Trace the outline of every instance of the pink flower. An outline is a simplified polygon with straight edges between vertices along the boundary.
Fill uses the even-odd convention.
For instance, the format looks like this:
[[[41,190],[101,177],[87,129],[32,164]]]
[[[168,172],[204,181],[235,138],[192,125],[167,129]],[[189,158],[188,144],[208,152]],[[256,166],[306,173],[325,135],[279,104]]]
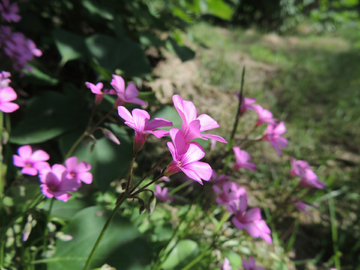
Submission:
[[[104,89],[104,92],[101,91],[103,87],[103,84],[100,82],[95,85],[89,82],[85,82],[85,86],[91,90],[91,92],[95,94],[95,102],[96,104],[100,104],[104,96],[104,95],[108,94],[112,94],[116,95],[117,94],[115,90],[111,89],[110,90],[106,89]]]
[[[169,176],[177,172],[182,171],[190,178],[202,184],[202,179],[206,181],[210,179],[212,174],[212,170],[209,164],[202,162],[197,161],[205,156],[205,152],[199,144],[194,142],[190,143],[186,143],[184,136],[180,130],[174,128],[170,130],[170,135],[172,139],[173,143],[169,142],[167,144],[173,158],[173,161],[169,164],[167,166],[164,171],[164,176]]]
[[[249,257],[249,261],[243,260],[243,267],[247,270],[266,270],[262,267],[258,266],[255,265],[255,259],[253,257]]]
[[[125,90],[125,83],[122,77],[117,75],[112,75],[113,79],[111,82],[112,87],[113,86],[117,93],[118,97],[116,103],[117,106],[122,105],[126,102],[131,103],[142,105],[146,105],[146,102],[136,97],[140,94],[136,87],[133,83],[129,83]]]
[[[232,270],[232,266],[231,266],[229,261],[227,257],[225,257],[224,260],[224,264],[219,264],[220,270]]]
[[[290,172],[290,176],[293,177],[296,175],[301,177],[305,176],[305,170],[309,168],[310,166],[308,162],[301,160],[296,160],[295,158],[291,157],[290,158],[291,168]]]
[[[216,184],[220,185],[225,182],[231,177],[228,175],[223,174],[219,175],[214,171],[213,170],[212,176],[210,180],[212,182],[216,183]]]
[[[2,14],[2,16],[7,22],[11,22],[11,21],[15,22],[19,22],[21,20],[21,16],[18,15],[19,9],[17,3],[12,3],[10,6],[9,0],[2,0],[2,5],[0,2],[0,10]]]
[[[302,200],[295,198],[297,199],[294,199],[292,200],[297,210],[305,213],[309,215],[311,215],[309,214],[311,213],[306,210],[307,206],[306,204],[301,201]]]
[[[134,129],[135,131],[134,148],[134,152],[140,151],[144,144],[147,136],[150,134],[152,134],[158,138],[169,135],[169,131],[161,130],[153,130],[160,127],[173,126],[172,122],[165,119],[160,118],[156,118],[150,121],[150,115],[144,110],[138,109],[134,109],[131,116],[130,112],[124,107],[119,105],[118,110],[118,115],[125,120],[125,124]]]
[[[267,127],[267,130],[265,135],[263,138],[264,141],[269,141],[270,143],[275,149],[278,154],[281,155],[282,153],[279,147],[284,148],[285,148],[288,142],[285,138],[279,136],[286,132],[286,128],[283,122],[281,122],[277,125],[276,124],[272,125],[268,125]]]
[[[183,133],[186,143],[194,139],[199,138],[206,140],[209,139],[213,139],[227,144],[226,140],[219,136],[210,134],[201,134],[201,132],[219,127],[218,123],[212,118],[208,114],[203,114],[197,117],[197,112],[196,108],[192,102],[184,100],[178,95],[174,95],[173,98],[174,105],[179,114],[182,119],[183,123],[181,128],[181,132]]]
[[[65,202],[73,195],[68,192],[75,192],[81,185],[80,181],[76,179],[72,179],[67,177],[68,173],[65,167],[59,164],[54,164],[51,169],[47,169],[42,171],[40,175],[40,181],[44,184],[41,184],[42,192],[46,197],[50,198],[54,197],[59,200],[61,200]]]
[[[155,185],[155,190],[154,194],[158,199],[159,201],[168,202],[173,202],[174,198],[170,196],[169,196],[167,187],[162,189],[160,185]]]
[[[272,242],[270,234],[271,232],[264,220],[261,219],[261,213],[259,208],[253,208],[246,212],[247,206],[247,196],[241,196],[239,200],[235,203],[230,203],[228,208],[229,212],[234,213],[236,217],[233,217],[232,221],[237,228],[241,230],[245,229],[252,237],[259,237],[263,238],[266,242],[270,243]]]
[[[18,109],[19,109],[19,105],[11,102],[17,98],[17,95],[13,88],[9,87],[0,88],[0,109],[2,112],[9,113],[13,112]]]
[[[301,177],[301,181],[299,183],[300,186],[305,187],[309,187],[311,186],[320,189],[324,189],[325,187],[324,183],[319,180],[317,176],[313,171],[309,169],[305,169],[305,174]]]
[[[170,178],[166,176],[161,177],[159,180],[162,181],[166,182],[170,182]]]
[[[240,111],[242,114],[246,112],[248,110],[254,110],[254,105],[251,105],[256,102],[256,98],[247,98],[243,96],[242,95],[242,100],[241,104]],[[237,92],[235,94],[239,99],[240,94]]]
[[[253,106],[255,110],[259,117],[256,124],[258,126],[262,124],[263,123],[275,124],[276,119],[273,119],[273,116],[271,112],[267,110],[262,108],[263,107],[259,105],[255,105]]]
[[[13,162],[15,166],[24,168],[21,171],[21,173],[30,175],[34,175],[38,174],[38,170],[39,171],[50,167],[47,162],[44,162],[50,158],[48,154],[42,150],[38,150],[32,153],[32,149],[30,145],[26,145],[19,148],[18,151],[19,156],[15,155],[13,155]]]
[[[0,73],[0,89],[3,88],[8,87],[8,86],[11,81],[12,80],[8,79],[11,75],[10,72],[2,71]]]
[[[246,196],[246,192],[245,188],[241,187],[240,186],[240,189],[238,184],[233,182],[223,182],[221,186],[215,185],[213,187],[214,191],[220,195],[220,196],[215,199],[216,201],[219,205],[223,204],[227,207],[229,212],[232,212],[232,206],[229,204],[235,203],[239,200],[241,196]]]
[[[236,163],[234,164],[233,171],[237,170],[241,168],[245,168],[255,172],[256,164],[247,161],[250,159],[250,155],[245,151],[242,150],[238,147],[233,147],[233,150],[235,154],[236,159]]]
[[[78,158],[76,156],[68,158],[65,162],[65,164],[67,171],[67,175],[65,176],[69,179],[76,179],[80,180],[86,184],[91,184],[93,179],[91,172],[87,172],[91,169],[91,165],[84,161],[82,161],[78,163]]]

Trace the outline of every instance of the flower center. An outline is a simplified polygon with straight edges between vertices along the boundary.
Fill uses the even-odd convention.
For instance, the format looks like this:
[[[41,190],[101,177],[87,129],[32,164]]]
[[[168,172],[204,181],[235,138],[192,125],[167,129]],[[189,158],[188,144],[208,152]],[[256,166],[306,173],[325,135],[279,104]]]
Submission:
[[[25,167],[30,168],[32,167],[32,163],[30,162],[26,162],[25,165]]]
[[[52,184],[49,185],[48,183],[48,188],[52,191],[54,192],[57,191],[57,186]]]
[[[73,172],[69,174],[71,175],[71,177],[75,178],[76,176],[77,175]]]

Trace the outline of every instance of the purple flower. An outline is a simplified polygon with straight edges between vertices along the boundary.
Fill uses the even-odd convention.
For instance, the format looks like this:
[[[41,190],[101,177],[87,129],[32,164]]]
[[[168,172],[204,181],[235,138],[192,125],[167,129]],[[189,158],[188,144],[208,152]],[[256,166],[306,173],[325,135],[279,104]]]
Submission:
[[[11,21],[15,22],[19,22],[21,20],[21,16],[18,15],[19,9],[17,3],[12,3],[11,6],[9,0],[2,0],[2,5],[0,2],[0,11],[2,15],[2,16],[7,22],[11,22]]]
[[[38,48],[37,50],[35,43],[31,40],[26,38],[22,33],[17,32],[11,33],[11,28],[2,27],[0,32],[0,36],[3,40],[1,41],[5,43],[4,51],[7,55],[14,60],[13,67],[16,70],[20,70],[24,68],[28,69],[29,71],[33,70],[28,66],[26,66],[27,62],[33,60],[33,56],[41,57],[42,53]]]
[[[245,168],[255,172],[256,164],[247,161],[250,159],[250,155],[245,151],[242,150],[238,147],[233,147],[233,150],[235,154],[236,159],[236,163],[234,164],[233,171],[237,170],[241,168]]]
[[[254,110],[254,104],[252,104],[256,102],[256,98],[247,98],[243,96],[242,95],[242,100],[241,104],[240,111],[242,114],[246,112],[248,110]],[[240,96],[238,92],[236,92],[235,94],[239,99],[239,95]]]
[[[262,108],[262,106],[258,105],[254,105],[253,107],[256,112],[257,113],[259,117],[256,124],[258,126],[262,124],[263,123],[275,124],[276,120],[277,119],[274,119],[272,114],[271,112],[267,110]]]
[[[297,199],[294,199],[292,200],[297,210],[305,213],[309,215],[311,215],[309,214],[311,213],[306,210],[307,206],[306,204],[299,199],[295,198]]]
[[[118,97],[116,103],[117,106],[122,105],[126,102],[131,103],[142,105],[146,105],[146,102],[136,97],[140,94],[136,87],[133,83],[129,83],[125,90],[125,83],[122,77],[117,75],[112,75],[113,79],[111,82],[112,87],[113,86],[117,93]]]
[[[42,192],[46,197],[50,198],[54,197],[59,200],[66,202],[72,195],[72,194],[68,192],[75,192],[81,185],[80,181],[76,179],[72,179],[67,177],[68,173],[65,167],[59,164],[54,164],[51,169],[46,169],[41,171],[40,177],[40,181],[44,184],[41,184]]]
[[[30,145],[26,145],[19,148],[18,151],[19,156],[17,155],[13,155],[13,162],[15,166],[24,168],[21,171],[21,173],[30,175],[34,175],[38,174],[38,171],[40,171],[44,169],[49,168],[48,162],[44,162],[50,158],[48,154],[42,150],[38,150],[32,153],[32,149]]]
[[[229,261],[227,257],[224,258],[224,262],[223,264],[219,264],[220,270],[232,270],[232,266],[231,266]]]
[[[285,138],[279,136],[286,132],[286,128],[283,122],[281,122],[277,125],[276,124],[272,125],[268,125],[267,127],[267,130],[265,135],[263,138],[264,141],[269,141],[270,143],[275,149],[278,154],[281,155],[282,153],[279,147],[284,148],[285,148],[288,142]]]
[[[169,196],[167,187],[162,189],[160,185],[155,185],[155,190],[154,194],[158,199],[159,201],[168,202],[173,202],[174,198],[170,196]]]
[[[246,192],[245,188],[241,187],[240,186],[240,189],[238,184],[233,182],[225,182],[220,185],[222,186],[214,185],[213,187],[214,191],[220,195],[220,196],[215,199],[216,201],[219,205],[223,204],[227,207],[229,212],[232,212],[232,208],[231,203],[235,203],[239,200],[241,196],[246,196]]]
[[[309,169],[305,169],[305,173],[304,174],[301,178],[301,180],[299,183],[300,186],[305,187],[309,187],[311,186],[320,189],[324,189],[325,187],[324,183],[318,179],[317,175],[311,170]]]
[[[95,97],[95,102],[96,104],[100,104],[104,96],[104,95],[108,94],[112,94],[116,95],[117,94],[115,90],[111,89],[110,90],[106,89],[104,89],[104,92],[101,91],[103,87],[103,84],[100,82],[95,85],[89,82],[85,82],[85,86],[91,90],[96,96]]]
[[[194,142],[190,143],[186,143],[184,136],[180,130],[174,128],[170,130],[170,135],[172,139],[173,143],[169,142],[167,144],[173,158],[173,161],[169,164],[167,166],[164,171],[164,176],[169,176],[177,172],[182,171],[190,178],[202,184],[202,179],[206,181],[210,179],[212,174],[212,170],[209,164],[202,162],[197,161],[205,156],[205,152],[199,144]]]
[[[160,118],[156,118],[150,121],[150,115],[144,110],[138,109],[134,109],[131,116],[130,112],[124,107],[119,105],[118,110],[118,115],[125,120],[125,124],[134,129],[135,130],[134,149],[135,153],[141,150],[145,142],[146,138],[149,134],[152,134],[158,138],[169,135],[169,131],[161,130],[153,130],[160,127],[173,126],[172,122],[165,119]]]
[[[9,113],[13,112],[18,109],[19,109],[19,105],[11,102],[17,98],[17,95],[13,88],[12,88],[8,86],[0,89],[0,111],[7,113]]]
[[[10,72],[2,71],[0,73],[0,89],[3,88],[8,87],[10,82],[12,81],[9,79],[7,79],[11,76]]]
[[[262,267],[258,266],[255,265],[255,259],[253,257],[249,257],[249,261],[243,260],[243,267],[247,270],[266,270]]]
[[[291,177],[298,176],[302,177],[305,176],[305,172],[310,166],[308,162],[301,160],[296,160],[295,158],[291,157],[290,158],[291,167],[290,174]]]
[[[78,158],[76,156],[68,158],[65,162],[65,164],[67,171],[67,175],[65,176],[69,179],[76,179],[80,180],[86,184],[91,184],[93,179],[91,172],[87,172],[91,169],[91,165],[84,161],[82,161],[78,163]]]
[[[182,119],[183,123],[181,129],[181,131],[183,134],[186,142],[189,142],[194,139],[199,138],[206,140],[209,139],[213,139],[227,144],[226,140],[219,136],[210,134],[201,134],[201,132],[219,127],[218,123],[212,118],[208,114],[203,114],[197,117],[197,112],[196,108],[192,102],[184,100],[178,95],[174,95],[173,98],[174,105],[179,114]]]
[[[231,177],[228,175],[223,174],[219,175],[214,171],[213,170],[212,176],[210,180],[212,182],[217,183],[215,184],[220,185],[225,182]]]
[[[252,237],[259,237],[263,238],[266,242],[270,243],[272,242],[270,234],[271,232],[264,220],[261,219],[261,213],[259,208],[253,208],[246,212],[247,206],[247,196],[241,196],[237,202],[230,202],[228,210],[236,215],[233,217],[232,221],[237,228],[241,230],[245,229]]]

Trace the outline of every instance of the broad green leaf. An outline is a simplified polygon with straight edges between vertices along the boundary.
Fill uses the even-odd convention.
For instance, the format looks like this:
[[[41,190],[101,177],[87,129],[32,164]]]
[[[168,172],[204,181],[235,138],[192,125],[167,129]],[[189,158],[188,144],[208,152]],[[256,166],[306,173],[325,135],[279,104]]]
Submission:
[[[133,150],[132,145],[132,141],[128,136],[125,130],[114,125],[109,125],[109,127],[119,140],[121,145],[116,144],[101,134],[101,135],[96,134],[97,141],[91,153],[91,149],[92,141],[85,147],[85,140],[78,146],[72,154],[72,156],[77,156],[79,160],[88,162],[92,166],[91,171],[93,175],[93,180],[97,187],[103,192],[107,190],[111,182],[120,177],[129,170]],[[75,141],[79,138],[83,131],[84,130],[75,130],[60,136],[59,141],[60,149],[64,157]]]
[[[182,120],[178,113],[173,107],[166,105],[164,106],[153,114],[152,117],[153,118],[163,118],[172,122],[174,126],[170,127],[166,127],[158,128],[164,130],[169,130],[172,128],[176,128],[180,129],[182,125]]]
[[[179,18],[185,22],[190,24],[191,23],[193,22],[193,19],[180,8],[176,7],[173,7],[172,10],[173,15]]]
[[[25,69],[24,68],[23,72],[25,75],[21,80],[22,82],[26,82],[37,85],[54,85],[58,84],[59,81],[55,78],[54,78],[47,74],[43,72],[38,68],[30,63],[26,64],[32,69],[32,72],[29,71]]]
[[[72,97],[68,97],[59,93],[49,91],[42,95],[33,98],[29,100],[27,110],[24,118],[12,130],[10,138],[10,142],[20,144],[30,144],[43,142],[58,136],[70,130],[78,128],[82,128],[84,129],[90,115],[90,113],[85,106],[80,103],[78,99]]]
[[[198,245],[195,241],[186,239],[179,241],[179,242],[171,252],[165,261],[162,265],[162,269],[166,270],[171,269],[171,270],[182,269],[182,267],[186,266],[189,262],[195,258],[199,252]]]
[[[61,56],[62,56],[61,65],[64,65],[68,61],[78,59],[82,59],[86,58],[87,54],[87,50],[85,44],[85,39],[84,37],[67,31],[62,29],[55,29],[52,33],[55,43],[59,51]]]
[[[91,14],[100,16],[101,17],[104,19],[109,20],[113,20],[114,18],[113,14],[107,10],[107,8],[94,1],[90,0],[82,0],[81,2],[82,4]]]
[[[128,219],[124,218],[119,215],[115,215],[102,240],[96,252],[90,268],[100,267],[106,263],[117,269],[126,270],[138,270],[145,269],[151,260],[151,246],[132,223]],[[56,252],[47,262],[48,269],[56,270],[71,269],[82,269],[92,248],[104,225],[111,211],[109,211],[97,206],[86,208],[79,212],[73,217],[68,225],[63,228],[62,232],[73,237],[72,241],[64,242],[57,240],[56,245]]]
[[[135,76],[140,77],[145,76],[151,73],[151,67],[139,43],[124,39],[115,38],[107,35],[95,34],[86,39],[86,44],[91,56],[97,60],[100,66],[113,72],[117,69],[122,70],[126,76]]]
[[[83,201],[76,199],[72,199],[72,197],[69,201],[65,202],[58,200],[54,200],[51,212],[51,216],[54,217],[58,218],[62,220],[69,220],[75,216],[75,214],[86,207],[86,205]],[[49,210],[50,200],[46,200],[43,204],[39,206],[40,209]]]
[[[206,13],[210,14],[225,20],[230,20],[232,16],[233,12],[232,8],[228,5],[222,0],[205,0],[207,4],[207,11]]]
[[[149,32],[143,32],[139,34],[139,38],[141,43],[142,44],[146,46],[151,46],[160,47],[164,46],[164,42],[161,40],[155,35]]]
[[[183,62],[193,59],[195,56],[195,52],[188,47],[181,45],[183,46],[178,45],[178,44],[174,38],[170,37],[166,40],[166,48],[171,52],[176,54]]]

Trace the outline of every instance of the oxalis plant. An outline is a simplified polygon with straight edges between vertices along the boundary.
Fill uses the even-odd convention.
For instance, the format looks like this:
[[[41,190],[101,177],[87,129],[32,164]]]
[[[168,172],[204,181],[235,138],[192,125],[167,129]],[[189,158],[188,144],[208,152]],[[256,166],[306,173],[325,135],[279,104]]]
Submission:
[[[93,180],[90,164],[73,155],[74,150],[85,140],[96,142],[94,132],[98,130],[117,145],[121,143],[115,135],[101,124],[116,110],[126,126],[134,130],[133,153],[128,176],[121,184],[122,190],[112,206],[112,210],[92,246],[79,246],[75,248],[88,250],[87,257],[76,259],[75,268],[90,269],[97,265],[95,255],[113,219],[118,212],[126,213],[133,212],[137,203],[140,214],[147,211],[150,216],[154,210],[156,201],[166,204],[174,202],[174,197],[178,191],[192,184],[203,185],[203,190],[193,203],[184,208],[171,235],[163,242],[150,263],[150,269],[171,269],[171,257],[175,249],[187,244],[186,237],[197,234],[191,229],[202,228],[202,247],[191,259],[182,264],[177,265],[176,269],[195,269],[210,257],[215,261],[203,268],[231,269],[239,266],[222,254],[235,241],[238,246],[248,237],[259,238],[269,244],[273,241],[268,223],[279,217],[282,211],[300,211],[308,213],[304,198],[315,189],[322,189],[326,187],[318,178],[307,162],[290,158],[291,168],[289,177],[298,179],[291,192],[284,198],[283,207],[270,216],[267,209],[265,219],[260,208],[248,208],[248,194],[245,188],[230,179],[234,172],[249,170],[255,172],[257,164],[250,162],[251,157],[244,149],[251,145],[264,141],[270,143],[280,156],[289,141],[281,136],[286,132],[285,124],[274,119],[272,113],[255,103],[256,99],[244,97],[243,92],[245,67],[242,74],[242,84],[238,96],[238,106],[232,132],[227,140],[217,135],[206,133],[220,126],[211,116],[204,114],[198,116],[197,109],[191,101],[184,100],[178,95],[172,96],[174,106],[182,121],[181,128],[172,128],[166,131],[158,128],[173,127],[172,121],[161,118],[151,118],[148,112],[137,107],[130,112],[124,105],[131,103],[144,106],[146,102],[138,98],[139,92],[134,84],[130,83],[126,87],[122,76],[113,75],[110,89],[104,89],[103,83],[84,83],[95,96],[91,115],[85,130],[70,148],[62,164],[49,164],[50,155],[41,149],[34,149],[29,145],[19,146],[17,155],[13,155],[13,165],[20,168],[23,175],[38,176],[40,189],[24,209],[14,216],[6,210],[6,189],[1,186],[1,206],[6,211],[1,211],[2,219],[9,220],[1,229],[0,263],[1,269],[34,269],[38,264],[51,263],[54,252],[54,237],[64,241],[71,249],[71,242],[76,235],[65,234],[58,229],[66,224],[50,218],[55,199],[65,202],[84,184],[91,184]],[[147,138],[151,134],[158,139],[170,137],[171,141],[166,142],[168,150],[143,177],[134,179],[134,167],[138,153],[142,150]],[[18,109],[18,105],[12,102],[17,98],[16,92],[11,88],[10,73],[2,71],[0,79],[0,102],[2,134],[2,145],[6,145],[9,129],[8,124],[8,114]],[[205,156],[205,150],[196,140],[211,140],[212,150],[216,142],[227,144],[222,169],[215,171],[210,164],[201,161]],[[235,135],[243,114],[256,113],[257,119],[249,133],[244,135],[239,145],[235,145]],[[24,248],[24,244],[29,240],[32,232],[36,231],[38,206],[44,204],[48,206],[45,215],[45,228],[40,236],[32,240],[30,247]],[[111,110],[96,122],[94,116],[105,95],[112,95],[116,98]],[[189,180],[169,191],[165,183],[171,181],[171,176],[179,172],[184,174]],[[242,259],[242,268],[247,269],[263,269],[256,260],[257,254],[247,254],[251,256]],[[212,206],[204,210],[199,205],[209,192],[214,195]],[[4,183],[4,166],[1,162],[1,183]],[[107,264],[100,269],[111,269]],[[171,160],[166,166],[163,162]],[[92,148],[94,144],[85,146]],[[214,253],[215,249],[221,253]]]

